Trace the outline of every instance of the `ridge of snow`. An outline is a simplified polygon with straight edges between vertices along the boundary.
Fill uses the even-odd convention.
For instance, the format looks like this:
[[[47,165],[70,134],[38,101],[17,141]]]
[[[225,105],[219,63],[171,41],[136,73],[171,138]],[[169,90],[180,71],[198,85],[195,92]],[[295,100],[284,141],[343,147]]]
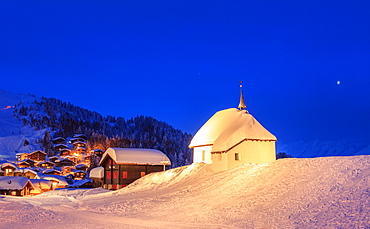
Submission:
[[[18,198],[10,197],[0,198],[0,215],[6,216],[0,223],[2,227],[10,226],[15,227],[26,225],[30,227],[42,224],[49,228],[82,227],[87,225],[91,228],[141,228],[149,226],[155,228],[366,228],[370,226],[370,156],[353,156],[349,157],[289,158],[258,165],[243,165],[228,171],[212,172],[212,165],[202,164],[194,164],[145,176],[123,189],[116,191],[109,191],[100,189],[78,190],[60,190],[48,192],[29,198]]]

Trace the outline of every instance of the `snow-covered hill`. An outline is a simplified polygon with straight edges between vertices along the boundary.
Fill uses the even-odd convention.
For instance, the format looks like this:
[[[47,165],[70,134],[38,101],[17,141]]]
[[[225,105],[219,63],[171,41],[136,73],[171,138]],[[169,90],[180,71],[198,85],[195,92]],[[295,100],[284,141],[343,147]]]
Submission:
[[[49,155],[54,154],[50,138],[61,137],[66,138],[70,138],[77,133],[83,133],[89,138],[87,146],[88,150],[98,148],[104,150],[110,147],[131,147],[154,148],[162,151],[169,157],[174,167],[190,164],[192,160],[191,151],[188,146],[192,136],[177,129],[164,122],[148,116],[139,116],[128,119],[121,117],[103,116],[96,112],[88,110],[54,98],[37,98],[34,96],[17,95],[6,91],[0,90],[0,123],[0,159],[7,159],[14,160],[17,152],[25,152],[29,153],[35,150],[42,150]]]
[[[36,140],[40,139],[44,134],[44,130],[40,130],[36,131],[29,126],[23,126],[23,123],[13,116],[14,106],[21,103],[26,106],[39,98],[28,95],[19,95],[6,91],[0,89],[0,158],[9,159],[13,160],[16,153],[19,152],[31,152],[40,149],[40,144],[36,143]]]
[[[20,198],[8,197],[0,199],[0,228],[32,228],[36,227],[51,228],[224,228],[370,228],[370,156],[353,156],[351,157],[328,157],[303,159],[291,158],[258,165],[244,165],[228,171],[213,173],[211,165],[195,164],[145,176],[123,189],[112,192],[101,189],[83,190],[60,190],[49,192],[30,198]]]

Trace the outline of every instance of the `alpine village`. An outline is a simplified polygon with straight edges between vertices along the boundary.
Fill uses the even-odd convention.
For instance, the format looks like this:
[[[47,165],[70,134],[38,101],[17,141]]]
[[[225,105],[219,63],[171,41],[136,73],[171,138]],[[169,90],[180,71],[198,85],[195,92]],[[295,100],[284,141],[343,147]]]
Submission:
[[[36,100],[30,105],[19,104],[15,106],[14,116],[36,130],[45,129],[51,130],[45,132],[43,138],[38,140],[44,150],[36,150],[29,152],[16,152],[16,161],[0,160],[0,195],[23,196],[32,196],[57,189],[68,188],[103,188],[111,190],[121,189],[143,176],[192,163],[203,163],[212,164],[214,170],[219,171],[231,169],[245,163],[263,163],[276,160],[276,151],[275,147],[276,137],[263,127],[246,109],[243,96],[242,85],[240,85],[240,100],[238,108],[230,108],[216,112],[198,131],[194,137],[175,129],[167,124],[148,117],[141,116],[128,120],[122,118],[102,117],[97,113],[82,109],[55,99],[46,99]],[[23,145],[27,146],[31,143],[25,138]]]

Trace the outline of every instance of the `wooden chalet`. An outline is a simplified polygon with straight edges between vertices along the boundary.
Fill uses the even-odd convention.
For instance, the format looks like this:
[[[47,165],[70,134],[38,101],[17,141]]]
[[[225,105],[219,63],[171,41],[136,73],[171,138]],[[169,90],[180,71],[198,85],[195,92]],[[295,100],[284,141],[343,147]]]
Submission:
[[[68,158],[60,158],[60,159],[55,161],[56,165],[56,167],[70,166],[74,166],[75,164],[75,162]]]
[[[27,162],[23,160],[24,161],[20,161],[16,163],[19,169],[20,168],[27,168],[31,167],[30,163]]]
[[[65,148],[63,149],[62,149],[58,152],[60,152],[60,156],[65,156],[72,155],[72,151],[69,149]]]
[[[58,175],[51,175],[43,174],[39,174],[34,178],[39,179],[43,179],[50,180],[52,183],[52,188],[53,190],[57,188],[66,188],[69,184],[64,176]]]
[[[10,163],[4,163],[0,165],[0,167],[3,172],[3,176],[14,176],[14,172],[17,168],[14,164]]]
[[[77,170],[86,171],[88,168],[89,167],[85,164],[79,164],[75,166],[76,171]]]
[[[28,178],[22,177],[6,176],[2,176],[4,177],[0,177],[0,193],[1,195],[22,196],[29,196],[31,191],[31,190],[35,189],[35,188]]]
[[[20,176],[25,177],[31,179],[33,179],[37,174],[37,172],[31,169],[25,168],[20,168],[14,171],[14,176]]]
[[[78,138],[74,138],[70,139],[70,143],[74,144],[76,142],[85,142],[86,140],[87,139],[76,137]]]
[[[82,141],[77,141],[73,142],[73,144],[75,148],[80,147],[86,147],[86,142]]]
[[[38,151],[35,151],[31,153],[28,154],[28,159],[30,159],[36,162],[38,162],[45,161],[46,155],[46,153],[40,150],[36,150]]]
[[[46,175],[61,175],[62,172],[54,169],[46,169],[48,170],[44,170],[42,173]]]
[[[82,140],[87,141],[88,137],[87,139],[86,135],[82,134],[74,134],[73,138],[80,139],[84,139]]]
[[[51,156],[50,158],[49,156],[49,161],[54,163],[55,165],[55,161],[60,159],[59,158],[58,156]]]
[[[104,151],[100,149],[95,149],[90,151],[91,154],[95,154],[97,156],[101,158],[104,153]]]
[[[86,177],[86,172],[82,171],[76,171],[75,174],[75,178],[73,179],[78,180],[84,180]]]
[[[57,144],[53,146],[54,150],[54,151],[59,152],[63,149],[68,149],[68,146],[64,144]]]
[[[61,137],[57,137],[53,139],[52,138],[52,143],[56,145],[57,144],[65,144],[66,142],[65,138]]]
[[[100,166],[104,167],[104,172],[103,187],[112,190],[116,190],[126,186],[131,183],[147,174],[164,170],[164,163],[169,166],[171,163],[167,156],[160,151],[152,149],[132,148],[108,148],[104,154],[100,162]]]
[[[21,161],[27,159],[28,159],[29,154],[27,153],[17,153],[16,155],[16,159],[17,161]]]
[[[36,165],[39,167],[49,169],[53,169],[55,165],[55,163],[48,161],[42,161],[44,162],[40,162]]]
[[[62,169],[62,173],[63,175],[67,175],[72,173],[72,169],[74,169],[70,166],[63,166]]]
[[[31,182],[35,188],[35,189],[30,191],[30,193],[32,196],[40,194],[44,192],[45,192],[53,190],[53,185],[52,181],[44,179],[30,179]]]

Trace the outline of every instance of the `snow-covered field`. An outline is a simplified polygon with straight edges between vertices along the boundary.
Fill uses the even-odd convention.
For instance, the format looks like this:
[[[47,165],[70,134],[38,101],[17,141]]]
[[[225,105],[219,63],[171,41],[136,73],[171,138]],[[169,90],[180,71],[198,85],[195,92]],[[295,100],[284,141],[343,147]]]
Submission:
[[[350,157],[335,157],[300,159],[283,159],[261,165],[243,165],[232,170],[214,173],[211,165],[195,164],[145,176],[126,188],[116,191],[108,191],[103,189],[63,190],[48,192],[38,196],[27,198],[6,197],[0,198],[0,228],[164,228],[370,228],[370,156],[352,156]]]

